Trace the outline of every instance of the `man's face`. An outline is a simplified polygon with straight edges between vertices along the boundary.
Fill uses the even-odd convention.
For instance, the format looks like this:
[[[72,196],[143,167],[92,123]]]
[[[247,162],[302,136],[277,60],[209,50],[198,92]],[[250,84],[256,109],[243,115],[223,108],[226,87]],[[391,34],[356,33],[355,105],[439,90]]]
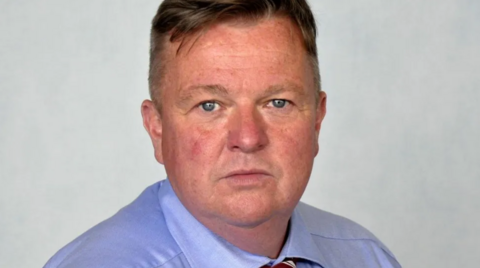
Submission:
[[[149,102],[143,104],[145,125],[152,138],[158,161],[164,164],[171,183],[180,200],[199,221],[218,221],[237,226],[253,227],[276,217],[288,217],[304,192],[311,172],[314,158],[318,151],[318,137],[321,122],[325,113],[325,96],[322,92],[317,106],[315,99],[314,79],[310,63],[301,40],[301,34],[298,28],[286,18],[274,18],[254,23],[223,23],[213,26],[202,35],[197,35],[187,38],[177,54],[179,43],[169,43],[166,47],[165,59],[166,69],[162,84],[161,95],[162,110],[160,115],[153,112]]]

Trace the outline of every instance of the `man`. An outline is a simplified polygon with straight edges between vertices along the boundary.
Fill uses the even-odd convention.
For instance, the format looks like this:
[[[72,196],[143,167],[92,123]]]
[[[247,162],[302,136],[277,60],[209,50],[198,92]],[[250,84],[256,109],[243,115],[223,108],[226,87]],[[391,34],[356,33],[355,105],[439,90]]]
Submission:
[[[88,231],[61,250],[47,263],[46,267],[247,267],[255,268],[280,264],[276,267],[401,267],[388,249],[370,233],[351,221],[319,210],[299,202],[310,176],[314,158],[318,152],[318,137],[326,109],[326,94],[321,91],[315,40],[316,36],[315,23],[310,9],[305,0],[164,0],[153,22],[150,75],[150,90],[152,101],[147,100],[142,103],[143,122],[153,144],[157,161],[165,166],[169,178],[146,189],[139,198],[112,217]]]

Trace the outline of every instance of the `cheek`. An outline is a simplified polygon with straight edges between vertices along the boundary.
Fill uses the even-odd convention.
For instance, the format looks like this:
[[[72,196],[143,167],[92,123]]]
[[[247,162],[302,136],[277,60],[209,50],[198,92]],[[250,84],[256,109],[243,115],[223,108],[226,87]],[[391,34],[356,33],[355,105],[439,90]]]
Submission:
[[[286,128],[277,133],[273,133],[273,137],[277,137],[277,141],[280,145],[280,152],[284,157],[291,158],[293,162],[299,161],[303,161],[312,157],[315,149],[315,134],[311,127],[299,126],[295,128]]]
[[[187,153],[186,158],[191,162],[197,163],[203,165],[207,163],[215,163],[215,158],[221,150],[222,143],[220,135],[216,132],[212,131],[209,131],[199,127],[187,129],[184,133],[182,146],[185,153]],[[206,168],[208,167],[204,166]]]
[[[192,139],[187,141],[188,145],[187,146],[189,150],[189,160],[194,160],[199,158],[199,156],[203,155],[204,150],[203,146],[204,146],[205,139],[203,138],[199,138],[201,139]]]
[[[176,124],[175,131],[170,132],[164,148],[169,156],[165,163],[168,175],[175,178],[174,184],[178,194],[185,195],[185,192],[189,192],[193,195],[197,195],[199,190],[204,188],[204,183],[207,183],[214,163],[216,163],[214,151],[215,143],[215,136],[210,132],[195,127],[185,126],[180,127]]]
[[[277,133],[276,146],[272,146],[276,156],[277,163],[281,165],[283,172],[283,179],[281,184],[282,192],[289,193],[286,195],[295,195],[294,199],[302,194],[310,177],[313,161],[315,154],[315,133],[310,126],[299,125],[295,127],[290,127],[287,129]],[[290,197],[285,199],[290,199]]]
[[[281,155],[278,156],[283,165],[285,179],[284,182],[284,186],[288,188],[288,191],[295,195],[303,193],[310,176],[313,164],[313,160],[315,156],[315,132],[310,127],[298,127],[300,128],[291,129],[281,137]]]

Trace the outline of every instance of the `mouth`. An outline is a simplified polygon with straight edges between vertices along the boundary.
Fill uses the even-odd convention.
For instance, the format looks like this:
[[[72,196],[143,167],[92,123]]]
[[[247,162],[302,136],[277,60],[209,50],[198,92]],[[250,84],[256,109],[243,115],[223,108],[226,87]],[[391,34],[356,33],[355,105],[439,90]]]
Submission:
[[[257,169],[254,169],[250,170],[239,170],[233,171],[228,173],[224,178],[225,179],[232,183],[236,184],[247,185],[260,183],[264,181],[266,179],[272,176],[270,173],[264,170]]]

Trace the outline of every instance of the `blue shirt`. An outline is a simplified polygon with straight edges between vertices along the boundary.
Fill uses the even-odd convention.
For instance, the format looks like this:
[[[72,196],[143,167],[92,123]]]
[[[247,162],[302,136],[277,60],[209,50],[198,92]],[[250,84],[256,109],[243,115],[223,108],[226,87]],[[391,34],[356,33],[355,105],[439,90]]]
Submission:
[[[301,258],[297,263],[298,268],[316,267],[329,268],[353,268],[369,267],[396,268],[401,267],[391,252],[371,233],[352,221],[315,208],[300,202],[291,217],[288,237],[279,257],[275,260],[243,251],[212,232],[195,219],[181,203],[174,192],[168,180],[164,180],[149,187],[133,202],[108,219],[89,230],[70,243],[54,255],[44,267],[49,268],[98,268],[102,267],[169,268],[177,267],[210,268],[220,267],[257,268],[267,264],[277,264],[287,257]]]

